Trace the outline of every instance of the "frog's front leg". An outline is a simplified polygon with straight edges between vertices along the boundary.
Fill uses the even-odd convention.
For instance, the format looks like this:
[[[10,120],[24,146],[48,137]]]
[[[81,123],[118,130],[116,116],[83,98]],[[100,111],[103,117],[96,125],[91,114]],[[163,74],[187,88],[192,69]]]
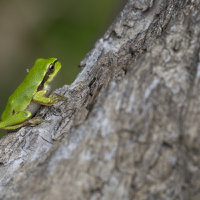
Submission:
[[[44,91],[40,91],[36,93],[33,97],[33,101],[39,104],[49,106],[53,105],[56,101],[67,101],[68,99],[59,95],[55,93],[53,93],[48,97],[43,96],[47,93],[46,92],[45,89]]]

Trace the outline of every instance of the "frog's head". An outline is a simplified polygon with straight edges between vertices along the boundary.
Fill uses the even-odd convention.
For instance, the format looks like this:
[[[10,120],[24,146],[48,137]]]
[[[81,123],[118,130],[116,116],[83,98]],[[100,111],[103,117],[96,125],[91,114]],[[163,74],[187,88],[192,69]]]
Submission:
[[[40,76],[40,78],[42,81],[42,85],[51,85],[51,84],[59,72],[61,68],[61,64],[58,60],[57,58],[52,58],[46,59],[40,58],[38,59],[37,59],[34,66],[32,70],[34,70],[34,74],[37,74],[35,75]]]

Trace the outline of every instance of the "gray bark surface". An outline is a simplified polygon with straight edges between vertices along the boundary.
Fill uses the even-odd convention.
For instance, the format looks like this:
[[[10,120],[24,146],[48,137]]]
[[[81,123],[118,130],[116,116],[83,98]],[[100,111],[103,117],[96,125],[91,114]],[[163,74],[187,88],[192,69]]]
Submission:
[[[71,86],[64,86],[56,91],[69,98],[69,102],[59,102],[49,108],[44,107],[36,114],[50,120],[52,124],[44,123],[34,127],[24,127],[17,132],[5,135],[0,141],[0,199],[23,199],[52,200],[56,199],[79,200],[122,200],[128,200],[132,199],[141,200],[200,200],[200,98],[199,94],[200,90],[200,0],[129,0],[123,10],[104,35],[95,45],[80,64],[83,69]]]

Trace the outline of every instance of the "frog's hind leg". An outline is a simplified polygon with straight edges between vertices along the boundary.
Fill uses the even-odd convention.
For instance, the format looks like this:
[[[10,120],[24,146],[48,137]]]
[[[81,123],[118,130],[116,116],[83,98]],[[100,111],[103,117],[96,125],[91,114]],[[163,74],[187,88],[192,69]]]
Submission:
[[[48,120],[44,120],[40,117],[35,117],[35,118],[28,120],[20,124],[16,125],[9,126],[3,127],[3,131],[4,130],[8,132],[13,132],[18,130],[22,127],[31,125],[35,125],[39,124],[43,122],[49,123],[52,122]]]
[[[19,127],[25,126],[26,122],[32,115],[33,114],[29,111],[22,111],[20,112],[19,112],[9,117],[0,123],[0,129],[8,131],[9,130],[11,130],[16,131],[14,130],[21,128]]]
[[[12,132],[17,131],[22,127],[27,125],[23,125],[26,123],[24,123],[20,124],[11,126],[8,126],[1,129],[4,130],[8,132]]]
[[[44,120],[40,117],[33,117],[35,118],[26,121],[20,124],[13,125],[4,127],[2,129],[0,126],[0,129],[4,130],[8,132],[12,132],[17,131],[21,128],[25,126],[34,125],[36,125],[41,123],[43,122],[50,123],[52,122],[48,120]]]

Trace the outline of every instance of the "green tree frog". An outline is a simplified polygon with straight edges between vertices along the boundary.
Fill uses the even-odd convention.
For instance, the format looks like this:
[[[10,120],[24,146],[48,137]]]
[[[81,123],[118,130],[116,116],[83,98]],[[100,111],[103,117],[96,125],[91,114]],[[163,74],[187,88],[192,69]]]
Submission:
[[[66,98],[54,93],[49,96],[51,89],[51,85],[61,68],[61,64],[56,58],[52,58],[46,59],[40,58],[35,61],[34,66],[30,70],[24,80],[9,98],[5,109],[1,117],[0,129],[4,130],[8,132],[15,131],[22,127],[27,126],[32,124],[35,125],[44,122],[50,122],[45,120],[39,117],[32,118],[35,114],[41,105],[51,106],[54,102],[59,101],[67,101],[67,98]]]

